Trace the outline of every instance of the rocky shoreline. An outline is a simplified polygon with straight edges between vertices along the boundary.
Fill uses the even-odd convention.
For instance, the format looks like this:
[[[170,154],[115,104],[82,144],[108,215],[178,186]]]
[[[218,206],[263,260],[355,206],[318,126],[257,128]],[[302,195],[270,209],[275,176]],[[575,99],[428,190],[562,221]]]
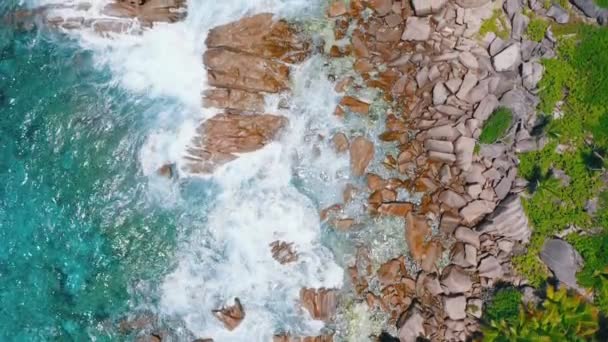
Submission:
[[[538,43],[523,36],[530,19],[523,13],[528,10],[561,23],[569,21],[568,12],[556,4],[545,10],[538,1],[442,0],[352,0],[348,3],[335,0],[328,5],[327,16],[333,28],[333,35],[323,48],[327,59],[350,58],[356,76],[336,75],[336,90],[344,95],[334,114],[341,117],[359,116],[386,128],[378,137],[338,132],[330,138],[337,152],[348,154],[354,183],[363,178],[367,188],[348,185],[343,202],[321,210],[320,218],[338,231],[356,230],[358,217],[349,217],[343,209],[356,193],[368,199],[361,209],[363,217],[391,216],[401,219],[408,253],[394,256],[374,270],[365,245],[361,247],[348,271],[351,284],[341,292],[387,318],[383,331],[394,335],[393,340],[412,342],[421,337],[434,341],[465,341],[478,337],[486,294],[499,283],[526,285],[513,269],[512,256],[523,253],[532,233],[520,199],[528,181],[517,177],[518,153],[542,149],[547,139],[535,135],[538,85],[544,71],[540,59],[553,57],[556,41],[549,30]],[[265,12],[211,29],[203,62],[211,88],[202,95],[203,106],[218,109],[219,113],[201,124],[185,158],[190,173],[208,173],[243,154],[260,149],[278,137],[288,122],[284,116],[264,112],[267,94],[289,94],[291,67],[305,61],[314,51],[312,40],[296,26]],[[49,25],[69,29],[92,27],[98,32],[127,31],[133,23],[123,18],[137,18],[144,27],[185,17],[184,1],[149,0],[137,2],[119,1],[104,8],[104,14],[115,19],[53,18],[51,8],[15,15],[10,20],[28,28],[32,17],[42,15]],[[315,319],[333,323],[341,305],[339,289],[303,289],[300,294],[301,306]],[[478,144],[484,124],[497,109],[505,107],[513,113],[513,121],[505,138],[491,144]],[[247,303],[235,298],[235,304],[213,312],[229,331],[236,328],[246,317]],[[478,35],[482,21],[498,10],[506,14],[511,31],[509,36]],[[275,241],[267,248],[279,264],[295,263],[299,254],[290,241]],[[369,87],[380,91],[378,98],[390,106],[377,123],[369,117],[372,100],[360,95]],[[604,24],[608,13],[583,1],[572,1],[582,12]],[[300,338],[277,334],[274,342],[332,342],[332,335]],[[417,194],[420,201],[403,200],[402,193]],[[380,151],[392,151],[379,158]],[[162,340],[158,334],[148,340]],[[382,168],[382,174],[370,172]],[[160,170],[166,176],[173,172]]]

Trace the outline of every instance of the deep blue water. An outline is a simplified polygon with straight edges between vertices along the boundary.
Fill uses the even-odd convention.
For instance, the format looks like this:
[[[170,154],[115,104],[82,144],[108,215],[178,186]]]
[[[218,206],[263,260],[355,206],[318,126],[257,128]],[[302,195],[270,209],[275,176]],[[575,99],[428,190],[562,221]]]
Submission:
[[[170,100],[154,100],[126,92],[113,83],[109,72],[94,67],[91,53],[83,51],[65,37],[39,32],[16,32],[10,27],[3,27],[0,36],[0,341],[72,341],[129,339],[116,333],[117,322],[141,305],[154,304],[156,287],[170,267],[171,257],[177,242],[178,228],[191,219],[180,205],[167,206],[149,194],[148,180],[139,168],[139,153],[147,134],[155,123],[156,108]]]

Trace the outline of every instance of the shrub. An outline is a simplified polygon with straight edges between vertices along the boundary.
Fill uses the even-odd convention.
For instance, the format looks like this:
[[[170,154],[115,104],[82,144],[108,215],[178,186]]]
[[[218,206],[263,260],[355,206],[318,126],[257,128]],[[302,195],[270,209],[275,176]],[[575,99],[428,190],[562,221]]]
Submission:
[[[479,138],[479,142],[484,144],[488,144],[495,143],[498,139],[502,138],[511,125],[512,121],[512,114],[509,108],[501,107],[494,111],[485,123],[481,134]]]
[[[515,288],[510,287],[508,288],[499,289],[495,294],[486,310],[486,317],[488,321],[499,321],[503,320],[511,323],[517,319],[521,302],[522,294]]]
[[[604,232],[598,235],[587,235],[583,236],[576,234],[568,235],[568,240],[582,256],[585,261],[584,267],[577,275],[578,283],[582,286],[588,288],[593,289],[595,293],[595,302],[601,311],[608,312],[608,232]]]
[[[520,306],[518,318],[510,322],[505,320],[493,321],[482,329],[484,333],[484,341],[494,342],[539,341],[565,341],[574,342],[591,340],[599,329],[597,308],[584,301],[582,297],[575,295],[569,295],[565,289],[555,290],[550,286],[547,290],[547,297],[540,307],[528,306]]]
[[[537,17],[533,17],[530,21],[529,25],[528,25],[526,33],[529,39],[536,42],[540,42],[545,36],[546,31],[549,25],[548,22],[543,19]]]

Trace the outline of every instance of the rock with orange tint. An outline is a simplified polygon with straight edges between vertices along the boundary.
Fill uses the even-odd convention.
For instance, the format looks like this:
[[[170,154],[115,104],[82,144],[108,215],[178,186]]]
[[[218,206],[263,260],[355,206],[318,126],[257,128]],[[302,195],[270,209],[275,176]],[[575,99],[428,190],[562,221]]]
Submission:
[[[245,313],[239,299],[235,297],[234,301],[235,305],[225,307],[221,309],[211,311],[215,317],[219,319],[223,323],[226,328],[231,331],[235,329],[242,321],[245,317]]]
[[[364,39],[364,35],[359,32],[355,32],[357,33],[354,33],[351,40],[355,57],[360,58],[366,58],[370,57],[370,53],[366,43]]]
[[[297,63],[302,61],[308,57],[310,53],[310,43],[308,39],[303,38],[292,25],[283,20],[275,20],[272,13],[262,13],[250,17],[246,17],[234,22],[216,27],[210,30],[205,43],[210,48],[221,48],[239,52],[271,60],[278,60],[289,63]]]
[[[345,1],[341,0],[334,0],[330,5],[328,8],[328,16],[331,17],[336,17],[341,16],[347,14],[347,9]]]
[[[368,188],[372,191],[375,191],[383,189],[387,184],[387,183],[383,178],[378,175],[372,173],[368,173],[367,176],[367,184]]]
[[[374,156],[374,146],[372,142],[363,137],[359,136],[353,140],[350,146],[350,163],[352,172],[354,176],[362,176],[365,172],[369,164]]]
[[[369,112],[370,104],[366,102],[351,96],[346,96],[341,100],[340,105],[347,108],[351,111],[356,113],[361,114],[367,115]]]
[[[392,202],[390,203],[383,203],[379,206],[377,210],[379,214],[401,217],[406,217],[412,211],[414,207],[412,203],[404,202]]]
[[[406,240],[412,257],[417,261],[421,261],[427,253],[427,245],[426,240],[431,231],[427,223],[425,218],[409,213],[406,217]]]
[[[285,264],[297,261],[298,257],[297,253],[293,250],[293,243],[289,243],[282,241],[273,241],[270,245],[273,258],[282,264]]]
[[[203,94],[203,103],[205,107],[211,107],[227,109],[233,111],[259,113],[263,112],[265,103],[263,94],[255,93],[236,89],[222,88],[212,88],[207,90]]]
[[[92,7],[90,3],[84,3],[53,4],[42,6],[32,9],[15,11],[2,18],[4,23],[14,25],[20,29],[31,30],[41,23],[50,27],[70,30],[86,28],[91,28],[96,32],[101,34],[114,33],[126,33],[137,34],[141,33],[141,28],[147,28],[158,22],[176,22],[186,17],[186,0],[153,0],[131,1],[118,0],[109,2],[102,10],[103,16],[91,16],[86,12]]]
[[[230,88],[242,90],[250,92],[262,92],[275,93],[289,89],[289,67],[281,62],[264,58],[259,56],[240,53],[229,50],[225,48],[214,48],[206,51],[203,58],[204,63],[208,70],[208,84],[220,88]]]
[[[301,304],[310,314],[313,319],[327,321],[333,317],[336,311],[337,305],[337,298],[335,290],[322,288],[318,289],[302,288],[300,292],[300,300]]]
[[[332,137],[332,141],[334,145],[336,151],[340,153],[346,152],[349,148],[349,142],[347,136],[343,133],[337,133]]]
[[[109,17],[128,18],[135,18],[143,23],[166,22],[172,23],[185,18],[186,14],[185,10],[186,4],[186,0],[157,0],[129,1],[124,1],[120,0],[111,3],[105,6],[102,12]]]
[[[237,158],[237,154],[255,151],[263,147],[273,140],[287,121],[284,117],[266,114],[260,115],[219,114],[204,122],[198,129],[199,136],[194,139],[188,151],[189,168],[191,172],[200,173],[209,173],[219,166]]]
[[[406,275],[407,271],[406,271],[403,258],[398,258],[392,259],[381,265],[377,272],[378,279],[383,286],[392,284],[400,282],[402,278]]]

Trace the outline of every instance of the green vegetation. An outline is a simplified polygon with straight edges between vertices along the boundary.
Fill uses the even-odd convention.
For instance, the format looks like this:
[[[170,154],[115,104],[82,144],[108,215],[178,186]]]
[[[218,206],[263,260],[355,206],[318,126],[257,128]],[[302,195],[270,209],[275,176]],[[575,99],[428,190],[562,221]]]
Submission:
[[[507,24],[507,20],[502,10],[500,9],[495,9],[491,17],[483,21],[479,31],[480,36],[484,37],[487,33],[492,32],[497,36],[503,39],[508,39],[510,34],[509,29],[509,25]]]
[[[584,210],[587,199],[591,198],[600,184],[598,177],[585,165],[585,149],[564,152],[560,154],[556,151],[558,142],[552,142],[540,151],[520,155],[520,175],[531,181],[529,189],[534,193],[532,197],[523,201],[529,219],[534,228],[527,254],[519,256],[514,259],[516,269],[527,277],[533,285],[538,286],[542,284],[546,278],[544,265],[537,256],[546,237],[553,235],[564,229],[570,224],[574,224],[580,227],[589,227],[592,222],[591,217]],[[551,168],[556,168],[565,172],[571,179],[570,186],[563,186],[551,173]]]
[[[602,190],[601,173],[606,164],[603,159],[608,147],[608,99],[608,55],[604,53],[608,48],[608,29],[580,25],[576,30],[568,29],[576,35],[558,36],[557,58],[543,61],[545,73],[539,85],[541,102],[538,109],[548,122],[545,129],[551,141],[543,150],[520,155],[519,174],[529,180],[531,197],[524,200],[524,207],[534,228],[528,252],[513,259],[516,269],[529,279],[533,285],[540,286],[545,280],[546,268],[538,258],[538,254],[546,237],[553,235],[565,229],[571,224],[589,232],[594,226],[608,227],[608,214],[605,210],[599,210],[596,217],[591,217],[585,210],[586,201],[599,195]],[[595,276],[597,271],[604,270],[608,265],[608,247],[604,247],[608,240],[601,235],[608,234],[608,228],[604,228],[606,232],[596,236],[589,235],[572,238],[573,244],[589,262],[579,276],[582,285],[594,289],[599,293],[605,280]],[[564,171],[571,179],[570,185],[564,186],[551,173],[552,167]],[[552,119],[557,102],[564,101],[560,108],[562,118]],[[603,208],[608,208],[608,195],[603,194],[600,201]],[[599,305],[602,310],[608,309],[608,305]]]
[[[512,114],[510,109],[504,107],[500,107],[492,113],[492,114],[485,123],[481,134],[479,138],[479,142],[483,144],[488,144],[495,143],[498,139],[502,138],[507,131],[511,125],[512,121]]]
[[[595,0],[596,4],[601,7],[608,8],[608,0]]]
[[[567,341],[572,342],[592,340],[599,328],[597,309],[586,302],[580,296],[569,295],[565,289],[555,290],[549,286],[546,298],[540,307],[528,306],[521,306],[517,319],[510,322],[505,320],[493,321],[483,329],[484,335],[484,341],[495,342],[544,341]]]
[[[531,19],[526,32],[529,39],[536,42],[540,42],[545,36],[546,31],[549,26],[549,24],[546,20],[536,17],[531,18]]]
[[[515,288],[510,287],[500,289],[496,292],[486,310],[485,316],[488,321],[505,321],[509,323],[513,323],[518,319],[519,309],[521,302],[522,294]]]

